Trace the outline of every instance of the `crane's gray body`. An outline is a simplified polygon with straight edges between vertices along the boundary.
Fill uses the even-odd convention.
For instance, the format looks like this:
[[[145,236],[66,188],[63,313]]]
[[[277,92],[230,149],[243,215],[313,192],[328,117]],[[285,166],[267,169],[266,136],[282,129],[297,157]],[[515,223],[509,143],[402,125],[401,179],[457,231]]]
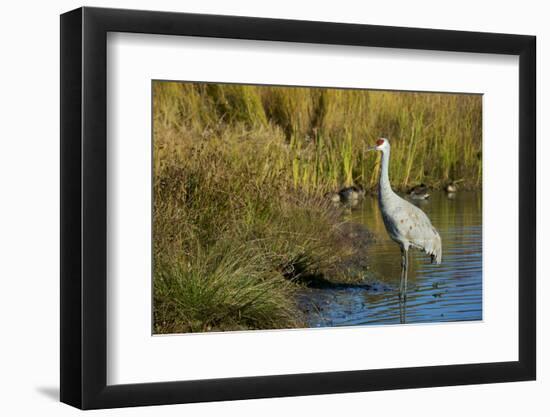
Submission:
[[[379,193],[379,204],[386,229],[389,235],[392,239],[406,250],[412,247],[423,251],[430,256],[433,262],[440,264],[442,254],[441,239],[439,234],[433,226],[425,213],[417,207],[397,195],[392,190],[391,193],[383,192]]]
[[[410,247],[416,248],[428,254],[433,262],[440,264],[442,259],[442,247],[440,235],[431,223],[428,217],[422,210],[399,196],[392,190],[389,179],[389,168],[390,146],[388,141],[384,138],[384,143],[375,149],[382,151],[382,162],[380,171],[379,188],[379,205],[387,232],[392,239],[400,245],[402,251],[407,252]]]

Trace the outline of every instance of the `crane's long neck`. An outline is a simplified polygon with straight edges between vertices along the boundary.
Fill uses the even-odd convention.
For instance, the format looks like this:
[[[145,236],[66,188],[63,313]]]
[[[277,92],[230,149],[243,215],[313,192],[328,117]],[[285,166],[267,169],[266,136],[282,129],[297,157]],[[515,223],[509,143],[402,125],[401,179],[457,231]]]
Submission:
[[[389,178],[389,168],[390,150],[386,148],[382,153],[382,158],[380,170],[379,183],[379,195],[382,197],[393,194],[390,183]]]

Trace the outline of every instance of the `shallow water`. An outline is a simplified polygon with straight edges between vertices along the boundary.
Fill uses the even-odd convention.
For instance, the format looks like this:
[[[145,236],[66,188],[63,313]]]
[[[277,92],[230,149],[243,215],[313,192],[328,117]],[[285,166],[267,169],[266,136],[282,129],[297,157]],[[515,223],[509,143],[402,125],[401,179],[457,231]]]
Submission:
[[[444,192],[433,192],[429,200],[415,203],[426,212],[441,235],[443,248],[442,265],[432,265],[426,255],[415,250],[409,251],[409,264],[407,300],[405,304],[400,303],[398,295],[400,271],[400,253],[398,245],[388,237],[381,218],[376,197],[367,196],[364,202],[346,215],[353,221],[365,225],[376,235],[376,242],[372,243],[367,253],[370,267],[367,282],[375,282],[374,286],[367,285],[347,286],[336,288],[309,289],[300,295],[300,304],[306,313],[309,327],[381,324],[482,320],[482,205],[481,192],[467,192],[463,191],[450,198]]]

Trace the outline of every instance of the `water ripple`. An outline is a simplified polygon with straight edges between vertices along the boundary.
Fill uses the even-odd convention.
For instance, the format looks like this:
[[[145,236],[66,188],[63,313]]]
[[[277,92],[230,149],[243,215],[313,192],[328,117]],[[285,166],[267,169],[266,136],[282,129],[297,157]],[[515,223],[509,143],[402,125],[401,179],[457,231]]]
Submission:
[[[429,216],[442,237],[443,249],[443,264],[431,265],[425,255],[417,252],[411,252],[408,282],[408,300],[404,307],[400,302],[396,290],[399,286],[400,258],[398,246],[387,237],[375,198],[367,198],[362,206],[350,215],[352,221],[365,224],[378,237],[368,253],[371,275],[380,281],[388,284],[390,291],[372,292],[364,288],[310,289],[300,295],[300,304],[304,306],[310,327],[403,323],[415,323],[482,320],[482,241],[481,192],[461,192],[453,199],[447,199],[444,193],[434,193],[429,202],[420,206]]]

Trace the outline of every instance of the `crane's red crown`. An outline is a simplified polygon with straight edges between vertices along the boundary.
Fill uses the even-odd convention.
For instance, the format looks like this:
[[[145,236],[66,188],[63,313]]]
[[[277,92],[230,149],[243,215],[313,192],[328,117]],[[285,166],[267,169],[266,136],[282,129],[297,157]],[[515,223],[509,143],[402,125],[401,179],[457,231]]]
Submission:
[[[380,138],[376,141],[376,145],[379,146],[383,144],[384,144],[385,140],[381,138]]]

